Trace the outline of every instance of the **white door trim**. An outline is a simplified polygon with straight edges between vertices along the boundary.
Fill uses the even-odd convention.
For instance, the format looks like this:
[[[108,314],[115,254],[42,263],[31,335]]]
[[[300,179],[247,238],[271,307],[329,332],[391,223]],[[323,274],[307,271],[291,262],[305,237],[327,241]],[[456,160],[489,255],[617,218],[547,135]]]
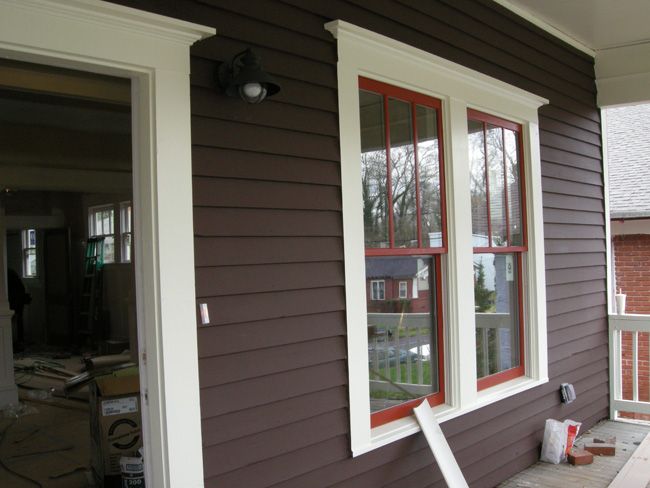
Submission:
[[[215,34],[214,29],[96,0],[0,0],[0,56],[27,61],[126,77],[132,80],[134,187],[134,208],[137,231],[135,237],[136,275],[140,352],[146,362],[141,370],[142,400],[149,408],[142,410],[147,484],[159,488],[203,488],[203,477],[194,278],[189,69],[189,46],[196,41]]]

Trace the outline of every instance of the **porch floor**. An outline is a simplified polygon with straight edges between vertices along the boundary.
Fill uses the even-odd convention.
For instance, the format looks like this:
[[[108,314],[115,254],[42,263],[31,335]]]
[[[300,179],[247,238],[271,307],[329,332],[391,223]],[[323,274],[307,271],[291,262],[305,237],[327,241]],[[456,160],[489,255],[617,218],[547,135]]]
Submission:
[[[594,464],[583,466],[574,466],[564,463],[557,465],[539,462],[499,485],[499,488],[593,488],[608,487],[639,445],[650,431],[650,424],[633,423],[613,421],[603,421],[581,435],[586,438],[594,437],[605,438],[615,436],[617,441],[616,446],[616,456],[594,456]],[[576,446],[582,446],[580,438],[576,442]]]

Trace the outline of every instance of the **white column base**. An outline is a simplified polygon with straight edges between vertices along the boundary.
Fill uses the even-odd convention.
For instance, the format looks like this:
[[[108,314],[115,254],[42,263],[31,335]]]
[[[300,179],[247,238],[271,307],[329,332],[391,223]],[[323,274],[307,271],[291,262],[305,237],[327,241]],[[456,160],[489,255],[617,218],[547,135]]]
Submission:
[[[16,404],[18,401],[18,396],[17,387],[15,383],[14,372],[12,334],[12,321],[13,311],[9,310],[5,302],[4,306],[0,305],[0,409],[9,404]]]

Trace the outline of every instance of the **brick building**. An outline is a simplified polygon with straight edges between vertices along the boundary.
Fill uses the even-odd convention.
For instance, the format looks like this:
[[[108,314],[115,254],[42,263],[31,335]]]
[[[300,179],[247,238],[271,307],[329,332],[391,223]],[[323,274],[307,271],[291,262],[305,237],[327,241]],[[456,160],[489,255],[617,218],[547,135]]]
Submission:
[[[650,222],[650,104],[607,109],[607,134],[610,187],[610,215],[616,292],[626,294],[626,314],[650,314]],[[641,332],[638,345],[639,373],[639,399],[647,401],[650,397],[649,386],[649,335]],[[623,398],[632,399],[632,347],[631,334],[623,334]]]

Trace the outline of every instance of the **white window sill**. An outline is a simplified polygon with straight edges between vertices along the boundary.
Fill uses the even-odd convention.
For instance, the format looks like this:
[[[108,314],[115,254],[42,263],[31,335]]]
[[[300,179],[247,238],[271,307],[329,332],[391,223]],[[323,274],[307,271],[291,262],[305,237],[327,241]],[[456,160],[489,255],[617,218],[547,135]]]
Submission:
[[[458,407],[453,407],[447,404],[439,405],[432,408],[437,420],[440,423],[450,420],[527,390],[537,387],[548,382],[548,378],[537,380],[525,377],[512,380],[477,393],[476,401],[462,408]],[[409,416],[375,428],[371,430],[371,440],[369,444],[353,449],[353,458],[421,431],[415,416]]]

